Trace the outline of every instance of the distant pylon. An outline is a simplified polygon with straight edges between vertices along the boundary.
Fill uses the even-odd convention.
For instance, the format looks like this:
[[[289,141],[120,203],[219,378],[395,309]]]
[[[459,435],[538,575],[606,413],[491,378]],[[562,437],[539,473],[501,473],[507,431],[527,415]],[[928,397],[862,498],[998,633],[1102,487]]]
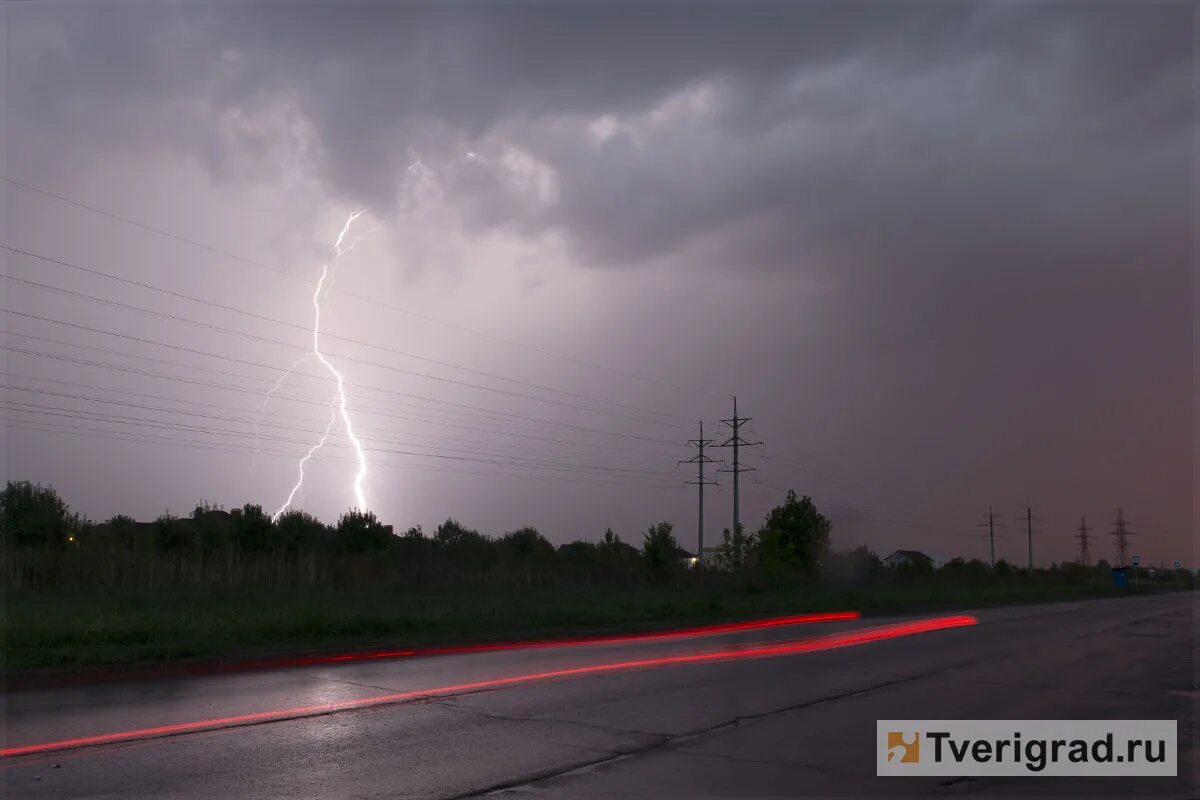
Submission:
[[[991,566],[994,568],[996,564],[995,549],[995,528],[1000,527],[1004,527],[1002,523],[996,523],[996,517],[990,504],[989,509],[985,517],[985,521],[978,526],[988,528],[988,533],[990,548],[990,556]]]
[[[1129,523],[1124,517],[1122,508],[1118,508],[1118,513],[1117,518],[1114,522],[1114,527],[1110,534],[1116,537],[1117,559],[1116,567],[1121,568],[1129,567],[1128,546],[1127,536],[1134,534],[1129,528]]]
[[[1080,526],[1076,529],[1078,532],[1075,538],[1079,541],[1079,553],[1077,563],[1082,566],[1090,566],[1090,554],[1089,545],[1090,539],[1089,534],[1091,529],[1086,525],[1086,517],[1082,517]]]
[[[739,496],[739,477],[742,472],[754,471],[754,469],[741,466],[739,451],[740,447],[761,444],[761,442],[749,442],[741,438],[740,429],[746,424],[750,422],[750,418],[743,418],[738,416],[736,395],[733,399],[733,418],[720,421],[731,428],[731,435],[726,441],[716,447],[732,447],[732,466],[728,469],[722,468],[717,471],[733,473],[733,527],[732,534],[734,541],[735,549],[740,559],[743,540],[740,521]]]
[[[1032,512],[1033,508],[1027,503],[1025,514],[1014,521],[1025,521],[1027,530],[1028,556],[1028,571],[1032,576],[1033,568],[1032,545],[1032,535],[1035,531],[1032,526],[1033,521],[1040,521],[1040,518],[1035,517]]]
[[[700,435],[698,439],[689,440],[687,445],[698,448],[697,455],[687,460],[682,460],[677,463],[696,463],[698,468],[698,476],[696,480],[687,481],[687,485],[698,485],[698,533],[697,564],[703,568],[704,562],[704,486],[709,485],[717,486],[717,481],[705,480],[705,464],[717,462],[705,454],[705,449],[713,445],[715,441],[704,438],[702,420],[699,424]]]

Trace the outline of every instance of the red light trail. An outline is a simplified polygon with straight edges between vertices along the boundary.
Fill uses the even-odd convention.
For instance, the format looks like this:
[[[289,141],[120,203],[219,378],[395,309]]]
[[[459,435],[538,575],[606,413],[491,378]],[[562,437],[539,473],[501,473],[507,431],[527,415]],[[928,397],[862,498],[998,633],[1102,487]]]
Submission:
[[[308,657],[272,661],[271,666],[296,665],[312,665],[324,663],[434,655],[463,654],[507,650],[596,645],[618,643],[636,643],[742,632],[813,623],[856,620],[862,616],[859,611],[838,611],[784,616],[739,622],[717,624],[665,631],[636,634],[619,634],[572,638],[433,647],[388,651],[377,651]]]
[[[654,632],[587,636],[569,638],[404,648],[387,650],[360,651],[306,656],[265,657],[231,662],[206,662],[158,666],[148,673],[152,676],[230,672],[258,669],[301,667],[359,661],[409,658],[425,656],[481,653],[498,651],[661,641],[759,630],[804,624],[856,620],[862,616],[859,611],[837,611],[791,615]],[[120,677],[128,677],[128,672],[123,672]]]
[[[476,681],[307,706],[288,708],[111,733],[0,749],[0,757],[10,757],[97,745],[184,734],[237,726],[324,715],[351,710],[557,679],[631,670],[801,654],[870,643],[935,631],[977,625],[977,619],[972,616],[947,616],[909,622],[884,625],[825,635],[802,640],[764,645],[748,645],[696,653],[590,665]]]

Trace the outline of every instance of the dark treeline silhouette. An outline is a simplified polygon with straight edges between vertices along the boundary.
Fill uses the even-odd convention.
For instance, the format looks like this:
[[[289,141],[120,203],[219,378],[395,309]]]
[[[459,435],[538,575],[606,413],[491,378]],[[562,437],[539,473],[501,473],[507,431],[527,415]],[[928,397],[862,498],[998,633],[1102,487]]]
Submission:
[[[273,522],[260,506],[249,504],[230,513],[202,502],[186,519],[165,513],[152,522],[138,522],[122,514],[102,523],[87,522],[71,511],[52,489],[21,482],[9,482],[0,498],[0,532],[5,544],[7,586],[11,589],[58,590],[106,588],[150,592],[183,588],[250,588],[329,587],[399,584],[407,586],[550,586],[558,584],[629,584],[678,580],[687,574],[683,552],[675,540],[670,523],[658,523],[646,534],[647,552],[624,542],[609,529],[597,542],[579,541],[557,547],[534,528],[527,527],[492,537],[450,518],[429,535],[417,526],[397,535],[372,513],[350,510],[331,526],[302,511],[289,511]]]
[[[102,590],[151,594],[183,590],[330,588],[373,586],[504,588],[572,586],[713,585],[776,587],[797,583],[852,587],[882,584],[969,585],[1020,578],[1072,584],[1108,581],[1108,567],[1062,565],[1030,575],[1001,561],[993,570],[981,562],[956,559],[938,571],[909,566],[888,570],[867,547],[841,553],[830,548],[831,523],[808,498],[789,492],[783,504],[771,510],[758,532],[733,538],[728,530],[707,567],[699,570],[676,540],[670,522],[652,524],[635,548],[608,529],[598,541],[575,541],[557,547],[531,526],[492,537],[449,519],[429,535],[418,526],[397,535],[369,512],[348,511],[330,526],[301,511],[289,511],[273,522],[260,506],[250,505],[228,512],[203,502],[185,519],[165,513],[150,523],[119,515],[103,523],[88,522],[72,512],[52,488],[10,481],[0,496],[0,533],[3,537],[6,586],[11,590],[70,592]]]

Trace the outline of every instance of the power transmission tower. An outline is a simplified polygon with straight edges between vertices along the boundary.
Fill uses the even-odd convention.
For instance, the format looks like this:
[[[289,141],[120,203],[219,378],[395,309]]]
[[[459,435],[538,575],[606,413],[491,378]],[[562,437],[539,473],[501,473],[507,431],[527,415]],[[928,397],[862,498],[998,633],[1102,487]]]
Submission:
[[[1032,526],[1034,521],[1042,521],[1033,515],[1033,507],[1027,503],[1025,515],[1016,519],[1015,521],[1023,521],[1026,523],[1028,543],[1028,570],[1031,576],[1033,569],[1032,546],[1032,535],[1035,531]]]
[[[705,453],[705,448],[714,446],[714,440],[704,439],[703,426],[702,420],[699,424],[699,439],[688,440],[688,445],[697,448],[697,455],[687,460],[680,460],[678,464],[691,463],[697,464],[698,475],[696,480],[685,482],[690,485],[698,485],[698,536],[697,563],[700,567],[704,567],[704,486],[709,485],[719,485],[716,481],[706,480],[705,475],[705,464],[719,461],[709,458]]]
[[[994,568],[996,564],[995,549],[995,529],[998,527],[1004,527],[1003,523],[998,523],[991,505],[989,505],[989,509],[985,517],[985,522],[979,524],[979,527],[987,527],[990,547],[990,556],[991,566]]]
[[[1128,546],[1127,537],[1133,534],[1133,531],[1129,529],[1129,524],[1123,515],[1123,509],[1119,507],[1117,518],[1114,523],[1114,528],[1110,534],[1116,536],[1117,558],[1117,562],[1116,566],[1119,568],[1128,567]]]
[[[727,472],[733,474],[733,533],[735,550],[740,560],[742,550],[742,535],[739,512],[739,477],[742,472],[754,471],[754,468],[746,468],[741,466],[739,450],[743,446],[749,446],[761,444],[761,442],[750,442],[741,438],[740,429],[752,419],[739,417],[737,407],[736,395],[733,399],[733,418],[720,420],[722,424],[729,426],[731,433],[730,437],[717,447],[723,448],[728,447],[732,448],[732,468],[720,468],[717,472]]]
[[[1076,529],[1078,532],[1076,536],[1080,546],[1078,559],[1078,563],[1083,566],[1088,566],[1090,563],[1090,554],[1089,545],[1090,539],[1089,534],[1091,530],[1086,523],[1086,517],[1082,517],[1080,526]]]

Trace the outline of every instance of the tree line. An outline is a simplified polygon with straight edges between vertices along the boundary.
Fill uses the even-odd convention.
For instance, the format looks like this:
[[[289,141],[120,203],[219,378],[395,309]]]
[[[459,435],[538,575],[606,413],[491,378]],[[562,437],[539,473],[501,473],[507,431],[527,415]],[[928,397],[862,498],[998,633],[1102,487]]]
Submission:
[[[377,585],[507,587],[611,584],[615,585],[731,583],[751,587],[815,581],[851,586],[883,581],[901,582],[923,579],[921,568],[886,569],[867,547],[838,552],[830,547],[832,525],[810,498],[790,490],[754,533],[724,531],[714,557],[697,566],[679,544],[670,521],[651,524],[634,547],[608,528],[596,541],[579,540],[556,546],[534,527],[523,527],[494,537],[449,518],[429,534],[417,526],[397,534],[368,511],[349,510],[329,525],[300,510],[288,511],[273,521],[260,506],[249,504],[229,512],[202,502],[185,518],[166,513],[147,523],[120,514],[104,522],[90,522],[74,512],[52,487],[9,481],[0,495],[0,525],[8,586],[14,589],[48,590],[97,589],[156,592],[175,588],[214,589]],[[980,562],[957,559],[939,571],[942,580],[978,580],[1012,576],[1018,571],[1002,563],[992,570]],[[1064,565],[1045,572],[1057,581],[1090,581],[1103,574],[1099,569]]]
[[[579,540],[556,546],[534,527],[523,527],[494,537],[449,518],[429,534],[418,525],[396,534],[370,511],[348,510],[330,525],[301,510],[290,510],[274,521],[259,505],[249,504],[229,512],[203,501],[186,518],[165,513],[149,523],[120,514],[104,522],[90,522],[74,512],[52,487],[9,481],[0,497],[0,529],[9,566],[10,587],[53,587],[60,584],[136,585],[145,583],[230,584],[251,581],[306,585],[387,579],[419,584],[655,583],[688,581],[700,571],[731,573],[751,571],[761,563],[772,576],[783,573],[814,574],[829,545],[830,524],[808,498],[789,493],[783,505],[773,510],[757,533],[733,538],[727,530],[716,558],[700,570],[679,543],[671,523],[663,520],[648,527],[634,547],[609,528],[595,541]]]

